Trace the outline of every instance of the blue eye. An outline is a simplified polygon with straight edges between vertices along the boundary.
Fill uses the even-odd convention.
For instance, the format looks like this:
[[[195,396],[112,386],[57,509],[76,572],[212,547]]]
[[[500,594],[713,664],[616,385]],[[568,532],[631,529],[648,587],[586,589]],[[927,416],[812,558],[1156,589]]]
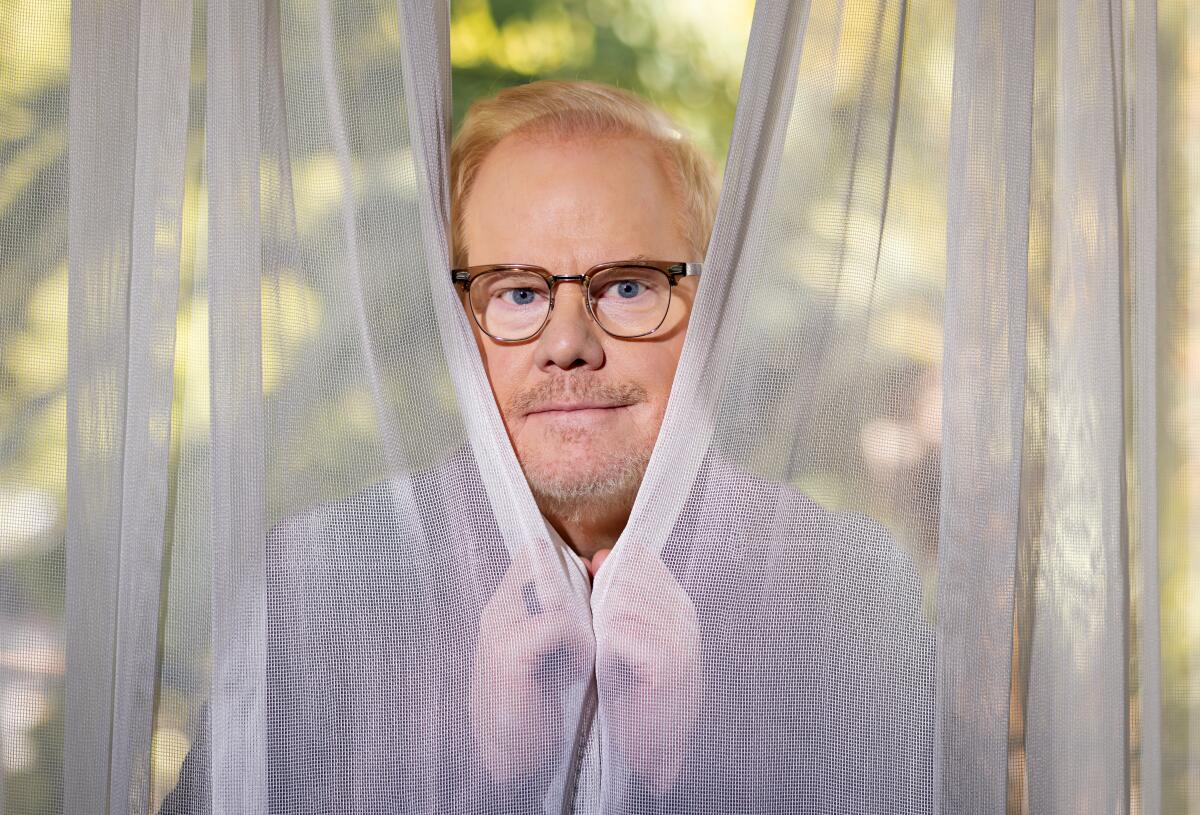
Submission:
[[[514,305],[530,305],[535,301],[537,294],[532,289],[526,288],[516,288],[505,291],[502,296],[506,298]]]
[[[623,280],[612,284],[611,289],[620,297],[626,299],[631,299],[636,297],[644,291],[646,287],[643,283],[633,280]]]

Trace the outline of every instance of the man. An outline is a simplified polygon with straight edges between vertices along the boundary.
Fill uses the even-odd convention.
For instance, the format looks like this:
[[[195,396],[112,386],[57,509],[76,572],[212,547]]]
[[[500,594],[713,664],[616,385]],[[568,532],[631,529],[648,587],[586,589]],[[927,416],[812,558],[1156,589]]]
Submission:
[[[542,82],[505,91],[471,109],[452,151],[453,253],[457,275],[502,417],[535,499],[550,526],[595,576],[627,522],[665,411],[696,288],[693,268],[704,255],[717,199],[708,163],[661,114],[630,94],[590,83]],[[628,604],[608,604],[620,612],[590,620],[553,612],[527,615],[513,597],[529,577],[522,561],[502,583],[483,614],[471,702],[482,759],[498,778],[507,779],[537,768],[514,766],[514,756],[533,757],[532,743],[543,737],[544,727],[505,728],[497,724],[515,710],[536,709],[538,700],[554,704],[533,676],[541,650],[592,650],[592,626],[608,626],[608,658],[637,670],[643,691],[628,694],[645,771],[664,787],[678,775],[682,743],[700,686],[696,609],[659,559],[639,552],[638,582],[623,588],[656,596],[655,624],[674,632],[673,647],[646,654],[645,644],[611,629],[639,624]]]
[[[280,811],[921,812],[931,809],[932,638],[918,613],[919,584],[910,564],[878,526],[864,519],[834,515],[783,486],[755,478],[712,456],[706,458],[672,533],[660,550],[641,540],[619,543],[661,425],[683,343],[717,197],[707,163],[662,114],[631,94],[585,82],[541,82],[503,92],[472,107],[451,152],[453,282],[458,287],[510,440],[547,527],[543,543],[510,554],[485,543],[502,539],[492,518],[456,513],[439,495],[483,493],[471,460],[413,477],[420,530],[400,518],[370,527],[356,512],[382,495],[379,489],[275,529],[268,554],[268,713],[271,802]],[[403,595],[405,586],[378,579],[379,568],[419,550],[401,571],[430,587],[403,613],[370,598]],[[203,745],[194,750],[164,811],[181,813],[190,797],[206,798]],[[325,582],[336,595],[322,612],[312,604]],[[605,584],[603,596],[588,598],[587,574]],[[718,510],[736,507],[735,524]],[[341,607],[355,602],[353,624]]]

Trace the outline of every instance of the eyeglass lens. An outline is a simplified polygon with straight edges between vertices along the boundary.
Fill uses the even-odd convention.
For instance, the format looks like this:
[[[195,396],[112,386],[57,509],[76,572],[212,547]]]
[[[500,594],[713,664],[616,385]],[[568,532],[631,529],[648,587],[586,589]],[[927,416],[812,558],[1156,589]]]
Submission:
[[[616,336],[633,337],[651,333],[659,327],[665,318],[670,303],[670,279],[663,271],[651,267],[628,266],[607,268],[591,277],[588,292],[595,318],[605,330]],[[494,270],[480,275],[471,281],[470,292],[471,306],[482,330],[496,339],[521,340],[530,338],[540,330],[547,319],[550,307],[550,291],[546,279],[537,273],[519,270]]]

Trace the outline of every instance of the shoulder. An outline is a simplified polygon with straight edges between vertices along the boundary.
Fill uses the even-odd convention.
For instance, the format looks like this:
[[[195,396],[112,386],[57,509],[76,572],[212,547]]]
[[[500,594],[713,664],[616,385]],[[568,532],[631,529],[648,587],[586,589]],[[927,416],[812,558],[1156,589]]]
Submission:
[[[336,634],[333,639],[351,643],[380,628],[397,631],[426,622],[429,612],[448,603],[450,595],[463,584],[461,548],[485,537],[466,527],[474,521],[455,510],[469,469],[449,460],[424,471],[394,475],[340,498],[322,502],[286,516],[273,525],[266,539],[266,569],[269,624],[274,636]]]
[[[745,746],[741,753],[758,763],[745,770],[779,780],[780,789],[800,772],[816,782],[800,791],[807,809],[829,809],[831,795],[839,808],[900,812],[922,811],[906,781],[927,778],[932,766],[931,712],[934,698],[934,635],[922,609],[920,580],[912,559],[883,524],[865,515],[831,510],[793,487],[728,464],[706,461],[677,525],[679,576],[695,599],[705,639],[706,680],[715,704],[738,699],[729,716],[713,716],[702,741],[733,738]],[[735,783],[713,793],[740,802],[755,791]]]
[[[855,638],[881,643],[891,638],[921,648],[932,642],[932,631],[924,611],[922,580],[911,555],[881,522],[864,514],[839,511],[824,506],[791,486],[748,472],[729,463],[705,461],[675,531],[676,545],[689,548],[689,560],[699,560],[708,576],[701,578],[714,592],[744,584],[744,591],[771,594],[770,601],[760,600],[780,619],[803,618],[823,621],[829,626],[851,628]]]
[[[878,520],[861,513],[842,511],[824,506],[791,485],[754,474],[725,461],[706,461],[694,485],[688,502],[698,522],[711,528],[722,516],[726,525],[739,528],[732,537],[763,543],[769,540],[785,559],[799,558],[813,564],[824,561],[846,568],[854,566],[873,574],[892,574],[915,579],[916,572],[912,559],[889,530]]]
[[[839,576],[842,584],[857,594],[872,587],[895,600],[902,598],[914,604],[920,603],[921,580],[913,558],[900,541],[882,522],[863,513],[830,509],[790,487],[783,487],[780,492],[779,511],[779,532],[782,539],[793,543],[788,549],[792,560],[799,565],[823,563]]]
[[[320,558],[331,553],[331,545],[349,540],[373,540],[384,535],[395,526],[398,516],[393,493],[388,482],[381,482],[369,486],[349,496],[320,503],[286,516],[273,525],[267,537],[268,555],[310,558]]]
[[[811,571],[822,576],[821,590],[860,621],[859,631],[897,639],[892,644],[906,643],[910,647],[932,644],[932,629],[926,617],[922,577],[913,558],[897,536],[878,520],[858,512],[839,511],[824,507],[793,488],[783,487],[780,494],[779,534],[786,547],[785,561],[796,571]]]

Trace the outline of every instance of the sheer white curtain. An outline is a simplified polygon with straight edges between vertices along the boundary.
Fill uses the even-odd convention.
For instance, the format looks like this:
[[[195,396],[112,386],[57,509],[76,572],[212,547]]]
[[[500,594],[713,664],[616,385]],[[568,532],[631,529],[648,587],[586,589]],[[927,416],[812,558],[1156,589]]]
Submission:
[[[997,810],[1006,800],[1034,811],[1079,812],[1131,807],[1160,812],[1160,697],[1156,503],[1156,20],[1154,4],[1011,4],[960,7],[956,27],[954,118],[951,135],[944,380],[940,570],[939,755],[941,759],[941,803],[951,811]],[[1020,735],[1020,766],[1006,768],[1003,758],[1015,734]]]
[[[1200,44],[1176,35],[1195,14],[1169,4],[963,0],[950,20],[919,0],[813,0],[756,7],[717,219],[667,415],[629,523],[593,587],[575,556],[551,540],[515,458],[447,268],[448,4],[422,0],[76,1],[70,8],[70,91],[28,103],[68,134],[66,155],[0,215],[3,267],[16,293],[34,289],[64,263],[67,299],[55,309],[69,352],[57,426],[67,457],[40,463],[37,478],[62,480],[62,522],[44,521],[50,554],[0,548],[0,812],[1108,812],[1200,812],[1195,607],[1163,599],[1197,578],[1195,541],[1158,534],[1180,471],[1159,399],[1173,349],[1196,335],[1172,300],[1193,274],[1199,170],[1187,160],[1186,110],[1158,104]],[[23,421],[13,390],[2,454],[37,448],[42,425]],[[11,529],[34,527],[48,510],[6,486]],[[30,319],[17,293],[0,318],[7,360]],[[20,140],[0,156],[15,177]],[[936,178],[932,200],[914,180]]]

